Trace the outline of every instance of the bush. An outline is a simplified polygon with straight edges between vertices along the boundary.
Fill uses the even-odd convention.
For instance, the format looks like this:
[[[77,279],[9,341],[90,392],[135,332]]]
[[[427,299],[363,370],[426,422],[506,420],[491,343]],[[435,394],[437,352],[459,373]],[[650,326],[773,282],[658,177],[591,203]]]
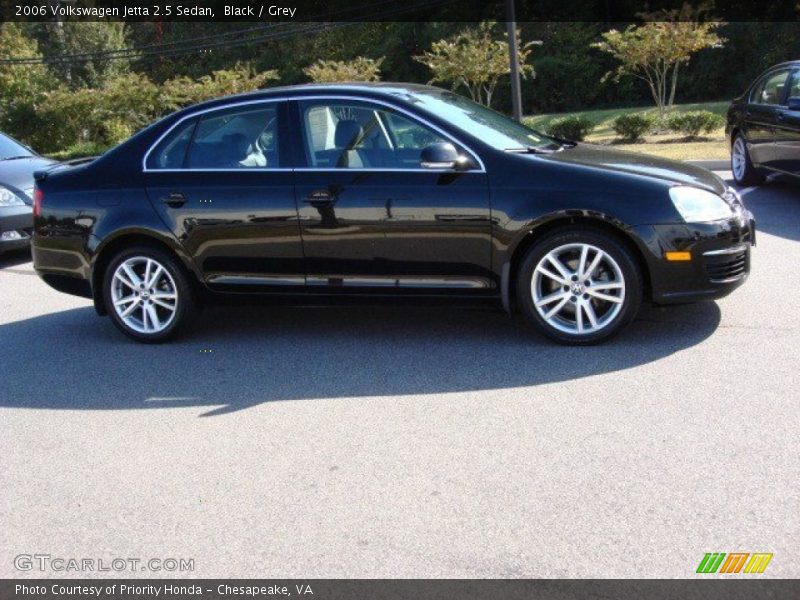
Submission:
[[[587,118],[579,116],[568,116],[554,119],[547,127],[547,134],[552,136],[569,140],[579,141],[583,141],[588,134],[594,129],[595,123]]]
[[[710,133],[715,130],[721,128],[724,124],[724,120],[721,116],[709,111],[704,110],[671,114],[667,119],[667,126],[670,130],[684,134],[690,138],[694,138],[698,137],[700,133]]]
[[[626,141],[637,141],[653,127],[655,120],[652,116],[646,113],[631,113],[621,115],[615,119],[612,126],[615,132]]]

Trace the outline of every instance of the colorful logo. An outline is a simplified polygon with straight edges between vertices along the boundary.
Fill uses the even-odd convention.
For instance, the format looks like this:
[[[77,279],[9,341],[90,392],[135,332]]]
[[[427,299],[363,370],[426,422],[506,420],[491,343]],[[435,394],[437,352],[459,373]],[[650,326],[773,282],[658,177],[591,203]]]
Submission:
[[[764,572],[767,566],[773,557],[773,553],[706,553],[696,570],[697,573],[710,574],[716,573],[729,574],[733,574],[742,572],[750,574],[759,574]]]

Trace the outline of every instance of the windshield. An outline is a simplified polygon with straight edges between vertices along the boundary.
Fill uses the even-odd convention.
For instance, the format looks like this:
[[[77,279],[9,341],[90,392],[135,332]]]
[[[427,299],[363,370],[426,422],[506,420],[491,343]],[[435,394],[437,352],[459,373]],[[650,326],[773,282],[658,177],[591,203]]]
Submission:
[[[427,93],[414,93],[412,102],[431,113],[470,133],[498,150],[521,150],[532,148],[540,150],[551,151],[559,149],[560,145],[553,140],[523,125],[501,113],[474,102],[453,92]]]
[[[11,138],[5,135],[0,133],[0,160],[6,160],[12,158],[34,156],[34,154],[27,148]]]

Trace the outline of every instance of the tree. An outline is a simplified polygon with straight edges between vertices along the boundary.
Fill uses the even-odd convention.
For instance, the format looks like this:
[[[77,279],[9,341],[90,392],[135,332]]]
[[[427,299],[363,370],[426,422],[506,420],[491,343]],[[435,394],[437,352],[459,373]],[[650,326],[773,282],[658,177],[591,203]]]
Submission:
[[[32,134],[36,128],[36,110],[46,91],[51,88],[54,82],[47,69],[42,63],[36,64],[0,64],[0,129],[11,132],[23,141],[30,143]],[[11,59],[18,58],[41,58],[37,43],[25,35],[19,25],[10,22],[0,25],[0,57]]]
[[[269,81],[279,79],[278,71],[272,70],[257,72],[248,64],[238,62],[229,69],[215,71],[196,80],[183,76],[168,80],[163,84],[162,103],[167,110],[174,110],[192,104],[218,97],[255,90],[265,85]]]
[[[696,21],[708,10],[709,4],[703,4],[696,10],[685,3],[681,9],[642,14],[649,21],[640,27],[632,25],[621,32],[614,29],[602,34],[603,41],[591,45],[612,55],[621,63],[617,69],[606,74],[605,78],[613,76],[616,81],[623,75],[630,74],[647,82],[660,116],[674,104],[680,65],[688,62],[692,55],[706,48],[720,48],[726,41],[714,32],[725,23],[717,21],[707,22]]]
[[[380,67],[384,60],[384,56],[376,59],[360,56],[348,61],[319,60],[302,70],[315,83],[331,83],[353,81],[380,81]]]
[[[503,34],[502,39],[495,39],[496,22],[482,22],[476,27],[470,27],[449,38],[432,43],[431,50],[413,58],[429,67],[434,76],[428,83],[442,82],[451,84],[454,90],[460,86],[466,87],[472,99],[487,106],[491,105],[493,93],[501,77],[510,72],[509,52],[507,35]],[[521,77],[535,76],[534,67],[526,63],[535,42],[521,44],[518,31],[518,56]]]

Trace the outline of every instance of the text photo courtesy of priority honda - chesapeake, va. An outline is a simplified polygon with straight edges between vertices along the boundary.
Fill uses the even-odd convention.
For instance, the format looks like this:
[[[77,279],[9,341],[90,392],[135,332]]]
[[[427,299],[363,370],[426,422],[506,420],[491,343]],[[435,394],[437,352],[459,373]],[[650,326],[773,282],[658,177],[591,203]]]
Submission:
[[[800,7],[789,1],[747,6],[722,0],[594,3],[518,0],[460,1],[130,2],[45,0],[0,6],[0,599],[303,597],[333,598],[794,598],[800,596],[798,412],[800,314],[793,291],[800,254]]]

